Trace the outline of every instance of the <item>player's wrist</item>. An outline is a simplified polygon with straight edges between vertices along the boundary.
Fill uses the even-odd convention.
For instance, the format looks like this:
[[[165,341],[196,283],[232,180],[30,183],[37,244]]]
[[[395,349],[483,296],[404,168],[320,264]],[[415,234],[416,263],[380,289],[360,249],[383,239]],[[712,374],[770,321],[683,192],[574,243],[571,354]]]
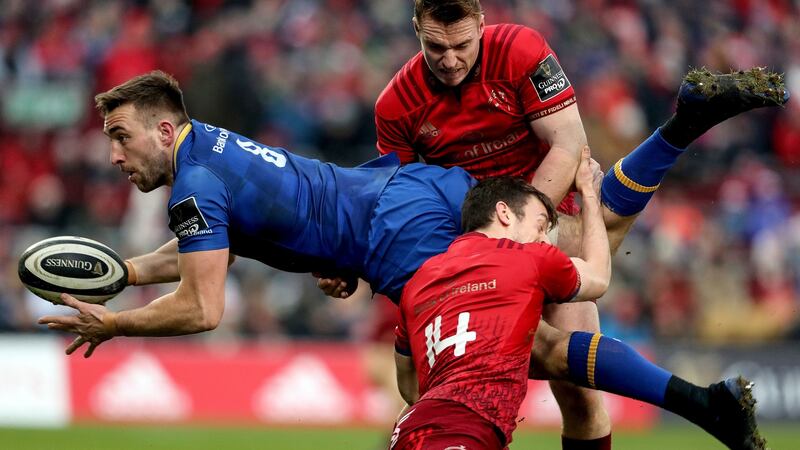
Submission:
[[[127,285],[136,285],[138,281],[138,275],[134,266],[130,260],[125,260],[124,263],[126,266],[128,274]]]
[[[114,312],[108,311],[101,316],[101,320],[106,333],[110,337],[119,336],[123,336],[124,334],[117,320],[118,313]]]

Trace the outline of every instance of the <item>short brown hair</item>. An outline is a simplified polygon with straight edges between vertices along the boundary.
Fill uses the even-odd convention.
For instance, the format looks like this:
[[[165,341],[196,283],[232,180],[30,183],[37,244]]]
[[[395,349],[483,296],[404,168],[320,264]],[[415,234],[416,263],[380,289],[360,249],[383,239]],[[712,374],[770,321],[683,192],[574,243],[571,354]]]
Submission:
[[[147,119],[153,115],[146,113],[154,110],[163,110],[173,114],[178,125],[189,121],[183,98],[183,94],[177,81],[170,75],[158,69],[145,74],[137,76],[105,92],[96,95],[94,99],[99,113],[104,117],[119,106],[130,103]]]
[[[451,24],[459,21],[467,17],[473,17],[478,18],[483,14],[479,0],[415,0],[414,16],[418,23],[427,16],[436,21],[446,24]]]
[[[524,217],[524,208],[532,196],[536,198],[545,206],[551,230],[557,223],[557,212],[550,199],[543,193],[520,178],[504,176],[482,180],[467,192],[462,208],[462,228],[464,232],[469,232],[486,227],[492,223],[496,203],[503,200],[518,218]]]

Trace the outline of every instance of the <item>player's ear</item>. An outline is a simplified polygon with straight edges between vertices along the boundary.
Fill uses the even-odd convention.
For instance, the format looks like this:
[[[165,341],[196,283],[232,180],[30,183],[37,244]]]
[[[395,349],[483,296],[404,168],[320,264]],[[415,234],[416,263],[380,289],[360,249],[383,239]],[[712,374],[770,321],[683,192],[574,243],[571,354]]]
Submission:
[[[497,220],[503,225],[508,227],[511,223],[511,216],[512,212],[510,208],[506,203],[502,201],[498,201],[495,205],[495,213]]]
[[[161,120],[158,124],[159,135],[159,139],[162,145],[169,146],[173,145],[175,137],[175,126],[168,120]]]
[[[420,27],[416,17],[412,17],[412,24],[417,38],[419,38],[420,31]]]
[[[478,34],[478,38],[482,38],[485,28],[485,16],[481,13],[479,20],[478,29],[479,27]]]

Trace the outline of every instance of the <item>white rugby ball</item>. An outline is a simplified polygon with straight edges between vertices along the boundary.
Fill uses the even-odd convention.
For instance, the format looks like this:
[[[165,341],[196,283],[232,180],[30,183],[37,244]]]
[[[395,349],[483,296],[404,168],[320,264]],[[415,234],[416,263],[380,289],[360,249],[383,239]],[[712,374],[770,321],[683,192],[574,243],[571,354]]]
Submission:
[[[87,238],[72,236],[60,236],[43,240],[29,247],[20,257],[18,271],[21,282],[33,293],[44,299],[58,304],[62,303],[59,297],[61,293],[67,293],[82,301],[92,303],[102,303],[114,297],[126,287],[128,276],[127,266],[115,251],[103,244]]]

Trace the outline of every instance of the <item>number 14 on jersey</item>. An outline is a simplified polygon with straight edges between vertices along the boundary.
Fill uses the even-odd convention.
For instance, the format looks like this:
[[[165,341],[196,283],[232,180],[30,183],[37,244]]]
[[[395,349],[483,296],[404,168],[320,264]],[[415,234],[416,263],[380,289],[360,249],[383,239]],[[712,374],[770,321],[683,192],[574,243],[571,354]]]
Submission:
[[[459,314],[457,326],[455,334],[442,340],[441,337],[441,330],[442,316],[437,316],[432,323],[428,324],[425,329],[427,352],[428,362],[431,368],[434,365],[436,356],[440,354],[450,346],[454,347],[453,354],[457,357],[465,354],[467,343],[476,340],[477,335],[475,331],[468,331],[468,327],[470,316],[470,312],[463,312]]]

